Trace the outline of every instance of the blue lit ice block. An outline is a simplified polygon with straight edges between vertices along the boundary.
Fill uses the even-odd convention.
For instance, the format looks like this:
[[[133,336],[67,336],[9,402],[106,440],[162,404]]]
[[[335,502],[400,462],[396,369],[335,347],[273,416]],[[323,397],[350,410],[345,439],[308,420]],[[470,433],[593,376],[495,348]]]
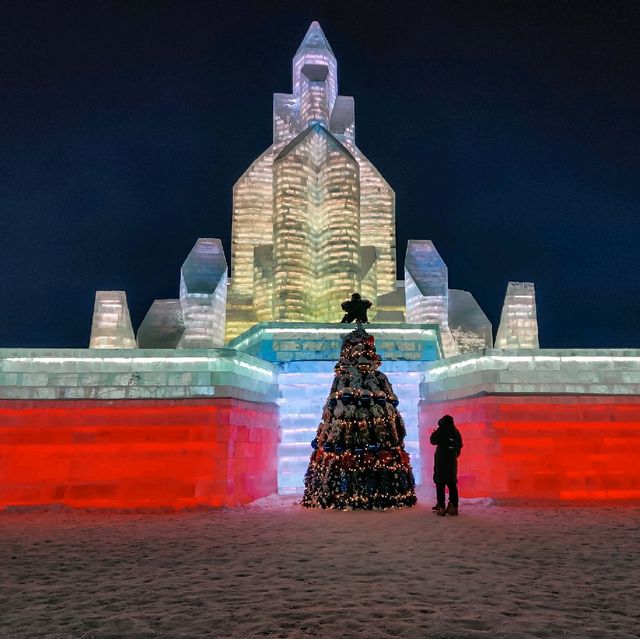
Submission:
[[[258,323],[227,344],[228,348],[236,349],[272,362],[310,361],[323,360],[335,363],[339,357],[342,338],[354,328],[355,324],[303,323],[268,323]],[[384,361],[433,361],[441,358],[442,350],[439,328],[436,324],[379,324],[374,322],[365,326],[366,330],[375,337],[377,351]]]

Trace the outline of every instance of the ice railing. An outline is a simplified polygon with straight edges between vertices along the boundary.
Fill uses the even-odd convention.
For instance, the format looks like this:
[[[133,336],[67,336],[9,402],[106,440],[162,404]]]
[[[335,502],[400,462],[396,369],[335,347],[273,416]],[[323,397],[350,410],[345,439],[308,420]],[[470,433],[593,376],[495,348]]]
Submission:
[[[273,403],[277,397],[277,371],[273,364],[231,349],[160,350],[134,349],[0,349],[0,399],[166,399],[212,397],[223,397]]]
[[[640,395],[640,349],[558,349],[506,350],[487,349],[476,352],[425,364],[421,385],[421,398],[436,401],[482,394],[584,394],[607,395]]]

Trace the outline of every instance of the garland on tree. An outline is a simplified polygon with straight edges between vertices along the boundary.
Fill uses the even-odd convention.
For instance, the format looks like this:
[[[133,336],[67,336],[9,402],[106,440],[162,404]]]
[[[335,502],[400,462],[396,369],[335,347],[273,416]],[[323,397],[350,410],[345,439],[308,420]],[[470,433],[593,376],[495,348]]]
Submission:
[[[313,451],[305,478],[305,489],[302,506],[342,509],[383,509],[395,507],[412,506],[416,503],[415,484],[409,456],[404,449],[405,428],[403,420],[397,409],[398,399],[386,376],[378,370],[382,358],[376,353],[374,337],[370,335],[359,325],[343,339],[340,358],[335,367],[335,376],[312,447]]]

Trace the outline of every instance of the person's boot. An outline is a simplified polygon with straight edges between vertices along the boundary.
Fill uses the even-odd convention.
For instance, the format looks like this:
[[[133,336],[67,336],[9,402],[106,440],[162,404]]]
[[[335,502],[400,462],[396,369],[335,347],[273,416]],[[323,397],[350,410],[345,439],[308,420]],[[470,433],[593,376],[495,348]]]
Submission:
[[[436,509],[436,514],[439,516],[443,516],[443,518],[446,514],[446,509],[443,507],[439,506],[438,505]]]
[[[438,504],[435,504],[436,505],[432,506],[432,509],[430,509],[434,512],[436,512],[438,509]]]
[[[453,505],[449,503],[445,511],[447,515],[454,516],[458,516],[458,507]]]

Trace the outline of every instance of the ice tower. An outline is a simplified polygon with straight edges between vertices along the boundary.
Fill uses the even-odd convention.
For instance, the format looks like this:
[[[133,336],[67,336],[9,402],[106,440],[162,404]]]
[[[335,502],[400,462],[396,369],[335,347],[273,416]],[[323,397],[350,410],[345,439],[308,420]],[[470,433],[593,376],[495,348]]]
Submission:
[[[273,94],[273,143],[247,170],[235,185],[233,195],[231,278],[227,310],[226,339],[231,339],[259,321],[293,321],[316,322],[335,321],[340,302],[354,290],[362,290],[374,299],[395,291],[396,269],[395,231],[395,198],[393,190],[355,144],[354,99],[338,95],[336,58],[319,24],[313,21],[293,58],[292,94]]]

